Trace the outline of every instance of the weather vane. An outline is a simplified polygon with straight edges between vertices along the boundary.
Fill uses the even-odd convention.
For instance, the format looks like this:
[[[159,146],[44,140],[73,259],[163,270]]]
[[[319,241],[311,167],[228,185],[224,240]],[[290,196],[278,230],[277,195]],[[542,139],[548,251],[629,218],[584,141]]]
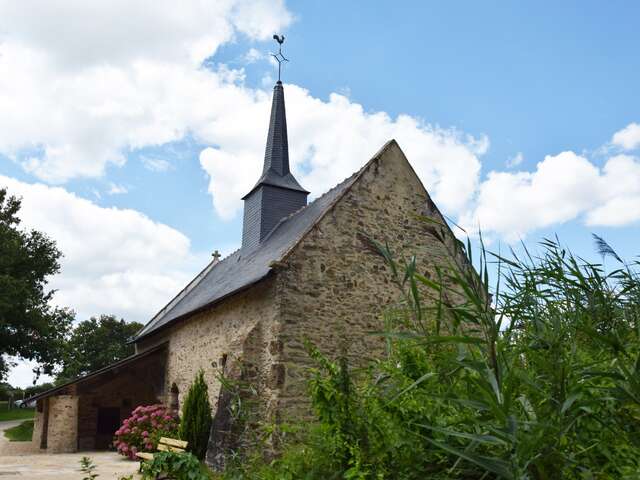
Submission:
[[[279,50],[277,54],[270,53],[275,58],[278,63],[278,82],[282,81],[281,80],[281,66],[283,62],[287,62],[289,61],[282,53],[281,48],[282,50],[282,45],[285,39],[283,35],[278,36],[277,34],[273,34],[273,39],[277,41],[279,45]]]

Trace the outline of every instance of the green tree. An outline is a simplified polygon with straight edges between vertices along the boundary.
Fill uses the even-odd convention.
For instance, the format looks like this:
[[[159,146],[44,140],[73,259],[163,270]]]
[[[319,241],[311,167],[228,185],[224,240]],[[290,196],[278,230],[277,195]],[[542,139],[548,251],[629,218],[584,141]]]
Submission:
[[[212,421],[211,411],[211,407],[208,396],[208,388],[204,378],[204,372],[200,370],[189,390],[183,405],[181,422],[180,427],[180,437],[184,440],[188,442],[188,448],[198,459],[203,459],[205,455]]]
[[[73,331],[68,342],[62,365],[62,369],[57,378],[57,384],[97,370],[133,354],[134,346],[127,341],[142,328],[142,324],[135,322],[128,323],[111,315],[102,315],[98,318],[92,317],[88,320],[80,322]]]
[[[46,289],[48,277],[59,272],[61,254],[54,241],[39,231],[21,229],[18,215],[21,205],[21,200],[8,194],[6,188],[0,188],[0,379],[5,378],[10,365],[5,356],[14,356],[27,360],[35,360],[40,366],[35,371],[36,375],[42,372],[50,374],[62,356],[64,341],[73,320],[73,314],[70,310],[52,307],[49,303],[54,292]]]
[[[20,390],[5,382],[0,382],[0,401],[5,401],[15,397]]]

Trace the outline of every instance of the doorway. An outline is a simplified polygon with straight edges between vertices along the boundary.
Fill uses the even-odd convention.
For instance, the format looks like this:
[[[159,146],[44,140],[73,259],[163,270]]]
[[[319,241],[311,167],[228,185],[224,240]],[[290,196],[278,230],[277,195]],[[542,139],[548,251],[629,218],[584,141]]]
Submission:
[[[112,445],[113,437],[115,432],[120,426],[120,407],[99,407],[97,411],[97,420],[96,443],[95,447],[98,449],[109,449]]]

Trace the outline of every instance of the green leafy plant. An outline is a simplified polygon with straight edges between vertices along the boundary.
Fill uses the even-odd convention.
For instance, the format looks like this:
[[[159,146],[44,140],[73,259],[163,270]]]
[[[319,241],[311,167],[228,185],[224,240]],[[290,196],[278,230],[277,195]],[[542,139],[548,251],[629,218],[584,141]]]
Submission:
[[[256,461],[226,473],[227,478],[463,479],[568,480],[637,478],[640,470],[640,279],[638,262],[625,263],[605,241],[597,237],[597,247],[604,259],[613,260],[613,269],[578,258],[554,239],[542,241],[539,253],[510,251],[510,255],[492,254],[481,248],[477,271],[459,261],[461,251],[473,262],[470,246],[455,245],[450,264],[424,275],[415,258],[396,259],[388,247],[373,243],[373,250],[385,260],[401,300],[385,314],[386,358],[358,371],[351,370],[345,357],[330,361],[310,343],[307,348],[316,365],[310,380],[310,396],[316,415],[316,424],[284,447],[281,457],[269,463]],[[489,267],[495,268],[496,288],[488,290]]]
[[[153,461],[144,462],[141,467],[143,480],[154,480],[162,475],[175,480],[209,480],[210,477],[206,471],[206,467],[202,466],[197,458],[192,453],[163,452],[159,452],[154,455]]]
[[[208,395],[208,388],[204,378],[204,373],[201,369],[197,374],[194,381],[189,389],[182,408],[182,416],[180,424],[180,438],[188,442],[188,449],[199,459],[203,460],[206,453],[212,421],[211,408]]]
[[[97,467],[90,457],[83,456],[80,461],[80,466],[81,464],[80,471],[87,475],[83,477],[83,480],[93,480],[99,476],[98,474],[94,472]]]

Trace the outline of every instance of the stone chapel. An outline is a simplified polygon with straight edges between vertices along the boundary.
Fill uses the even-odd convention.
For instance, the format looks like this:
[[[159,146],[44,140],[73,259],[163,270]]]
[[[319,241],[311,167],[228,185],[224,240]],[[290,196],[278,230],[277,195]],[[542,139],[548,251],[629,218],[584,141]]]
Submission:
[[[228,406],[220,387],[220,373],[230,378],[249,377],[259,397],[262,417],[278,422],[307,412],[306,369],[310,362],[303,343],[306,337],[330,357],[343,349],[356,366],[383,353],[384,341],[370,332],[381,330],[383,309],[399,299],[382,258],[371,254],[362,241],[363,235],[388,245],[398,258],[416,255],[420,268],[464,263],[455,238],[395,139],[389,141],[354,174],[308,204],[308,191],[300,185],[290,170],[284,88],[279,80],[274,88],[263,170],[255,186],[244,196],[244,215],[241,248],[221,260],[216,257],[133,337],[135,355],[34,397],[38,401],[32,442],[51,453],[109,448],[115,430],[137,405],[161,402],[178,409],[198,370],[203,369],[215,418],[207,460],[211,462],[219,455],[216,430],[228,427],[224,409]],[[427,224],[417,216],[426,216],[436,221]]]

